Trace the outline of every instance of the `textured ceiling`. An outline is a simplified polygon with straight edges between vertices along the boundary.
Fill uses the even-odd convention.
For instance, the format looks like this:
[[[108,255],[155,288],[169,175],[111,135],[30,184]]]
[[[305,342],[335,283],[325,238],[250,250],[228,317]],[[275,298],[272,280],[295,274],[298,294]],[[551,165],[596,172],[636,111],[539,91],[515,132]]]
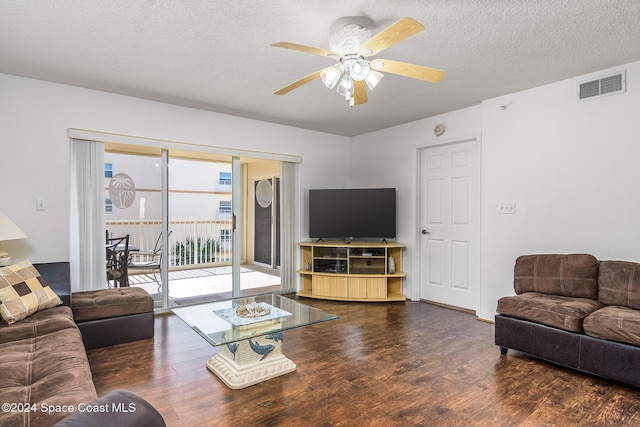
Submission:
[[[0,5],[0,72],[118,93],[347,136],[353,136],[474,105],[486,99],[634,61],[640,60],[640,1],[636,0],[349,0],[226,0],[142,1],[120,0],[1,0]],[[280,97],[272,92],[304,76],[333,63],[332,59],[269,46],[276,41],[288,41],[327,49],[331,29],[348,22],[363,24],[375,34],[402,17],[411,17],[424,24],[425,30],[385,50],[379,57],[447,70],[443,81],[437,85],[388,73],[368,98],[370,102],[350,109],[339,95],[325,87],[318,79]]]

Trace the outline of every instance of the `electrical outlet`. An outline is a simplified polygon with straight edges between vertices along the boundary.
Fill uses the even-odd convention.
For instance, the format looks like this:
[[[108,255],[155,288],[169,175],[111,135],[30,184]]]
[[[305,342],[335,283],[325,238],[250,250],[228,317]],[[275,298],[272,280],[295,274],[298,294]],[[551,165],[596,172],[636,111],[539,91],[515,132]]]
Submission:
[[[515,214],[516,212],[516,206],[515,202],[501,202],[499,203],[498,212],[500,214]]]
[[[36,210],[39,211],[46,211],[47,209],[47,200],[44,198],[37,198],[36,201]]]

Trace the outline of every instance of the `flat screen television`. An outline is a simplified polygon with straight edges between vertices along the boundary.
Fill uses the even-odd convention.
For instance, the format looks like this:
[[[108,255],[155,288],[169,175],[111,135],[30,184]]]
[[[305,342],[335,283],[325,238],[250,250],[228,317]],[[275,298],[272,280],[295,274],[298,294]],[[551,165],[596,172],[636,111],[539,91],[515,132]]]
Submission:
[[[309,237],[320,239],[334,238],[347,239],[378,238],[383,239],[396,237],[396,188],[357,188],[353,189],[309,189]]]

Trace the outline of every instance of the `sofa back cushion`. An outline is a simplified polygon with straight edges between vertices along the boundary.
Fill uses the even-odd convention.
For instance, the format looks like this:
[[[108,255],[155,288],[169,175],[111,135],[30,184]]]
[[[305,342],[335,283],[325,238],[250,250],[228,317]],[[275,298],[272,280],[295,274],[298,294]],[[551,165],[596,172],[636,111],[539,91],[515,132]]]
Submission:
[[[49,263],[34,263],[33,265],[40,274],[43,279],[47,282],[49,286],[59,297],[62,301],[64,305],[70,306],[70,262],[51,262]]]
[[[587,254],[538,254],[536,255],[525,255],[517,258],[514,270],[514,289],[517,294],[532,292],[570,297],[596,299],[598,298],[598,261],[594,256]]]
[[[640,263],[621,261],[602,261],[600,264],[600,270],[598,282],[599,288],[598,299],[605,305],[626,307],[636,309],[640,309]]]

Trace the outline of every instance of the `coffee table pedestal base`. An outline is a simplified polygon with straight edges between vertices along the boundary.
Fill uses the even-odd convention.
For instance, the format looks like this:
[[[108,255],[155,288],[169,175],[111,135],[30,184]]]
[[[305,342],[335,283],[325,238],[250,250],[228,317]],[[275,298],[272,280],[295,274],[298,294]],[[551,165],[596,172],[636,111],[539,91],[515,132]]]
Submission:
[[[252,340],[250,339],[222,346],[220,351],[207,362],[207,368],[214,373],[231,389],[241,389],[296,370],[296,364],[282,354],[282,340],[281,335],[277,341],[260,337]]]

